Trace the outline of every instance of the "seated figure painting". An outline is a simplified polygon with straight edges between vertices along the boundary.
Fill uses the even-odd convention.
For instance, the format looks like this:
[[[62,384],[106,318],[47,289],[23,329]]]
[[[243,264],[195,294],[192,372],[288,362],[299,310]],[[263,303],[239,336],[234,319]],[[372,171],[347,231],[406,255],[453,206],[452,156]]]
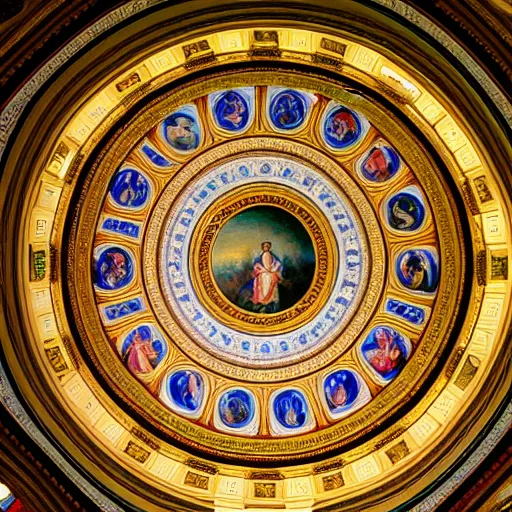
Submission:
[[[251,309],[257,312],[276,313],[279,309],[279,283],[283,281],[282,272],[283,266],[280,259],[271,251],[272,244],[270,241],[266,241],[261,244],[262,253],[253,261],[253,266],[252,279],[247,282],[240,290],[238,304],[246,309]]]
[[[155,369],[164,357],[167,351],[167,347],[160,334],[151,326],[147,325],[143,325],[131,332],[124,341],[121,348],[121,355],[125,364],[132,373],[139,374],[146,374]]]
[[[300,221],[286,211],[276,207],[264,206],[255,206],[236,215],[223,226],[215,243],[212,255],[213,273],[217,284],[227,299],[237,306],[247,311],[262,314],[277,313],[291,307],[303,297],[311,285],[315,269],[315,254],[312,242],[307,231]]]

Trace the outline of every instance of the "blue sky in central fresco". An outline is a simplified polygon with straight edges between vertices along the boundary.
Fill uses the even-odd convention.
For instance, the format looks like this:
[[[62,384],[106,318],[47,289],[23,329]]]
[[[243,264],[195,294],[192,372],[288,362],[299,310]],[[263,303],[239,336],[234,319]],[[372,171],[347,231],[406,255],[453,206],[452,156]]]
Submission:
[[[315,258],[312,242],[306,230],[299,220],[289,213],[277,207],[267,206],[256,206],[239,213],[227,222],[222,228],[214,244],[212,260],[214,270],[227,266],[238,267],[241,263],[252,262],[261,252],[261,243],[269,240],[272,244],[272,252],[282,260],[286,257],[292,260],[299,258],[313,262]]]

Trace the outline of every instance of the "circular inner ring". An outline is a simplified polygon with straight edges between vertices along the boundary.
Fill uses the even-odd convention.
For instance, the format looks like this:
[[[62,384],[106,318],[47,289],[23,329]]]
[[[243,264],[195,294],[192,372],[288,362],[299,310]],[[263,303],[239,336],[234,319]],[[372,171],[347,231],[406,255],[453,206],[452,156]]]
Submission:
[[[243,141],[248,147],[240,158],[240,142],[213,149],[191,162],[180,173],[180,183],[171,181],[157,204],[146,235],[147,275],[153,273],[153,248],[158,240],[160,287],[146,280],[148,294],[163,323],[177,345],[214,371],[240,374],[241,378],[261,379],[281,379],[281,370],[292,364],[295,372],[311,372],[311,364],[306,364],[306,358],[321,351],[325,354],[316,364],[322,364],[346,350],[368,319],[382,285],[381,265],[373,270],[374,280],[369,280],[369,259],[373,253],[376,260],[381,257],[382,243],[377,242],[378,229],[373,230],[370,242],[358,214],[364,214],[372,223],[374,214],[363,196],[346,173],[311,149],[292,143],[286,143],[286,155],[279,151],[279,142],[273,139],[263,139]],[[277,334],[269,335],[252,332],[232,318],[221,318],[222,310],[204,290],[204,282],[197,275],[190,252],[192,238],[197,237],[216,205],[248,187],[267,186],[267,195],[274,196],[279,189],[312,214],[324,240],[328,240],[328,281],[321,288],[321,296],[302,313],[303,324],[288,331],[281,325],[274,326]],[[225,306],[245,315],[243,308],[236,307],[222,292],[210,270],[210,286]],[[257,315],[251,312],[252,318],[273,318],[274,313]],[[373,305],[358,310],[361,301]],[[211,236],[209,247],[215,247],[215,236]],[[276,313],[294,314],[291,305],[286,311]],[[254,240],[255,247],[259,247],[263,240]],[[210,249],[206,261],[211,268]],[[341,187],[330,179],[330,174]],[[187,175],[191,181],[183,182]],[[253,323],[247,322],[252,331]]]

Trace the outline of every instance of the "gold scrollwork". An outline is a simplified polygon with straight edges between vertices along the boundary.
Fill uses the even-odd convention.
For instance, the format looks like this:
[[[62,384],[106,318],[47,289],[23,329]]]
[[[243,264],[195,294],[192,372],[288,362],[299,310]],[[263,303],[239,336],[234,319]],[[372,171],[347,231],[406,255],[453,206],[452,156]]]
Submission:
[[[276,498],[276,484],[270,483],[254,483],[254,498]]]
[[[209,477],[188,471],[186,475],[184,482],[184,484],[193,487],[204,490],[208,490],[209,481]]]

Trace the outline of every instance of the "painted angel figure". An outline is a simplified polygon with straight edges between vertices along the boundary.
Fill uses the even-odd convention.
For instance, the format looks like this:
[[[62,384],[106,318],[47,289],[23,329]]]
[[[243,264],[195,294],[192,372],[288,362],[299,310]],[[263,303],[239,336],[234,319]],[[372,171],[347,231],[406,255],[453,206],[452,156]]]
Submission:
[[[148,373],[154,369],[158,358],[158,354],[152,345],[153,340],[152,337],[144,339],[139,330],[135,332],[131,343],[126,350],[125,357],[126,363],[129,369],[134,373]]]

